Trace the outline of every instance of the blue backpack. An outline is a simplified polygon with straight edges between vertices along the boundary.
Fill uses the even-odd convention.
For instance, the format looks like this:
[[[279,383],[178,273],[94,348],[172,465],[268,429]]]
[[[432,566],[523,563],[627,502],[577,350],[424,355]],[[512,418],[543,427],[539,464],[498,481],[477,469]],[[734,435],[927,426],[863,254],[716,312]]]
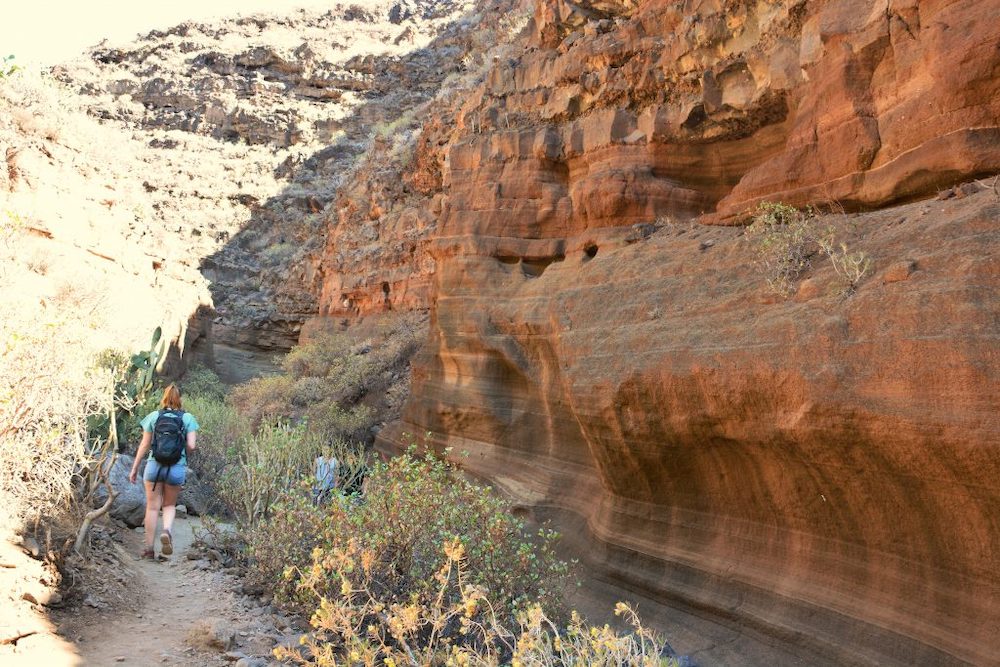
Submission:
[[[151,448],[153,459],[166,468],[162,471],[164,480],[168,476],[170,467],[180,461],[186,446],[186,431],[183,420],[183,410],[161,410],[153,427]]]

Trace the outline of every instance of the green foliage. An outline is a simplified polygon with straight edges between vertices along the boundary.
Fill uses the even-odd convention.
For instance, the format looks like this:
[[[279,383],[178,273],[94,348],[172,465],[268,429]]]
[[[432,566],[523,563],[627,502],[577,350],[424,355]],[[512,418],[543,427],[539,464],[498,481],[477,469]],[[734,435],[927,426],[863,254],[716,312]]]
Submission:
[[[295,378],[314,377],[326,377],[335,363],[343,356],[349,353],[351,342],[346,336],[334,334],[328,334],[317,339],[297,346],[290,351],[283,361],[283,367],[286,372]]]
[[[197,396],[221,401],[225,398],[227,390],[217,374],[206,366],[199,364],[195,364],[190,367],[184,375],[181,385],[185,398],[192,396]]]
[[[161,358],[164,345],[161,328],[157,327],[153,333],[149,349],[127,356],[119,351],[107,350],[97,356],[96,366],[110,373],[115,379],[115,415],[117,435],[120,443],[137,442],[141,432],[140,421],[143,416],[156,408],[159,399],[153,394],[156,366]],[[98,414],[89,418],[88,427],[91,438],[101,441],[107,439],[110,433],[110,415]]]
[[[529,536],[523,523],[512,514],[509,503],[488,488],[467,481],[449,464],[430,455],[418,458],[412,452],[373,466],[364,484],[364,494],[362,502],[333,502],[323,510],[322,530],[316,530],[314,520],[304,516],[301,502],[297,507],[299,525],[308,526],[315,539],[311,562],[291,561],[281,592],[307,609],[324,597],[335,597],[342,584],[342,574],[328,565],[352,545],[371,556],[364,571],[354,575],[368,577],[371,594],[386,604],[404,603],[415,596],[427,596],[433,592],[434,576],[445,561],[439,545],[457,538],[470,569],[470,583],[483,588],[508,619],[531,603],[537,602],[559,616],[565,612],[563,596],[570,577],[570,565],[558,559],[553,549],[559,535],[545,528]],[[309,586],[294,593],[302,573],[312,573]],[[270,556],[267,562],[280,562],[280,558]],[[295,513],[283,508],[282,516]],[[353,586],[362,582],[349,577]]]
[[[292,416],[291,396],[295,381],[286,375],[257,378],[233,388],[229,396],[230,403],[249,420],[252,429],[257,430],[263,423],[280,418],[288,418]]]
[[[226,467],[221,477],[219,489],[220,496],[241,526],[251,528],[270,515],[275,502],[282,494],[296,485],[300,479],[311,471],[314,460],[322,451],[322,444],[307,432],[303,424],[294,426],[283,420],[264,423],[252,436],[245,438],[237,447],[235,465]]]
[[[249,420],[224,401],[211,395],[186,393],[183,400],[185,410],[195,415],[199,423],[197,446],[195,453],[188,458],[188,465],[205,484],[205,488],[210,492],[209,503],[209,511],[223,511],[227,509],[227,505],[218,494],[218,487],[228,468],[236,464],[242,447],[251,435]]]
[[[163,340],[161,327],[157,327],[153,332],[149,349],[141,351],[133,355],[130,360],[130,367],[123,388],[128,397],[138,403],[142,403],[153,389],[153,382],[156,370],[162,355],[165,341]]]
[[[19,71],[20,67],[13,62],[15,58],[12,54],[0,59],[0,80],[7,78]]]
[[[314,495],[310,481],[305,479],[298,484],[282,493],[267,521],[244,529],[241,534],[245,540],[248,566],[244,576],[248,582],[274,592],[279,601],[287,603],[296,598],[296,583],[281,576],[288,566],[305,567],[311,562],[312,551],[322,543],[324,533],[331,518],[327,507],[314,502]],[[343,502],[338,494],[334,502]]]
[[[364,405],[359,405],[346,409],[341,407],[335,402],[324,402],[312,405],[306,413],[306,419],[310,431],[325,442],[334,442],[340,440],[346,440],[359,441],[363,440],[373,425],[377,416],[373,410]]]

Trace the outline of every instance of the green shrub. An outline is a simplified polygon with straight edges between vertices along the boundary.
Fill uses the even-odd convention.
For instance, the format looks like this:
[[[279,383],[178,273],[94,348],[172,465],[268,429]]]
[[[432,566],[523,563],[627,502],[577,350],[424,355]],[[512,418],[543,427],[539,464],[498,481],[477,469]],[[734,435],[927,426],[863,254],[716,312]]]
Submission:
[[[272,509],[269,519],[243,531],[249,565],[246,576],[250,582],[275,592],[279,600],[289,601],[295,599],[295,583],[282,576],[285,569],[291,565],[305,569],[310,563],[313,549],[321,544],[332,516],[329,506],[317,503],[318,496],[313,475],[309,475],[296,485],[282,492]],[[369,467],[369,458],[362,444],[338,441],[324,444],[320,453],[329,460],[337,459],[337,483],[335,492],[329,496],[334,502],[355,502]]]
[[[434,575],[446,561],[439,545],[456,538],[460,542],[470,573],[469,583],[483,588],[508,620],[530,603],[538,603],[557,616],[565,612],[563,596],[570,577],[570,566],[556,557],[553,549],[559,535],[546,528],[529,537],[522,522],[512,515],[509,503],[489,489],[461,478],[451,465],[430,455],[419,458],[410,453],[374,465],[365,481],[363,502],[336,502],[328,504],[322,528],[310,563],[288,563],[286,593],[303,573],[309,573],[309,586],[301,590],[295,602],[310,610],[319,599],[335,597],[342,586],[343,574],[333,567],[344,551],[355,547],[367,555],[365,568],[347,577],[352,585],[361,585],[362,575],[373,596],[388,605],[431,594],[434,590]]]
[[[195,416],[199,423],[196,451],[188,457],[188,464],[210,492],[209,509],[214,512],[223,509],[225,504],[218,495],[218,487],[227,468],[238,461],[241,448],[251,433],[248,419],[224,401],[212,396],[186,394],[183,398],[183,408]]]
[[[242,536],[245,541],[248,565],[245,576],[247,581],[274,593],[279,602],[288,603],[296,598],[296,583],[281,576],[288,566],[304,568],[311,562],[312,551],[322,542],[324,532],[330,519],[327,507],[314,502],[314,493],[309,479],[304,479],[294,487],[285,491],[275,503],[271,515],[267,521],[245,529]]]
[[[373,410],[362,404],[348,409],[344,409],[334,402],[324,402],[313,406],[306,413],[306,422],[311,433],[324,442],[333,442],[339,440],[350,440],[354,441],[365,440],[368,432],[374,424],[377,416]]]
[[[328,334],[310,342],[296,346],[286,356],[282,363],[284,370],[295,378],[312,377],[326,377],[333,363],[349,349],[350,345],[349,341],[346,337],[334,334]]]
[[[232,512],[240,526],[252,528],[271,513],[274,503],[282,494],[296,485],[300,479],[311,471],[314,460],[322,451],[321,443],[307,432],[303,425],[293,426],[282,420],[264,423],[253,436],[244,439],[238,446],[234,464],[226,468],[220,479],[219,492],[228,509]]]
[[[747,238],[751,241],[754,252],[755,264],[764,276],[769,288],[785,297],[795,291],[797,279],[809,268],[812,256],[817,249],[809,223],[810,213],[801,211],[785,204],[765,202],[759,205],[752,222],[746,230]]]
[[[273,376],[255,379],[233,388],[229,395],[229,401],[239,412],[247,418],[252,430],[258,430],[264,423],[280,418],[287,418],[292,416],[291,396],[295,381],[287,376]]]
[[[303,377],[295,381],[290,392],[290,402],[292,406],[303,408],[322,401],[326,398],[327,383],[323,378],[317,377]]]
[[[180,385],[185,397],[192,396],[221,400],[225,398],[227,391],[225,386],[217,374],[206,366],[199,364],[195,364],[190,367],[184,375],[183,380]]]

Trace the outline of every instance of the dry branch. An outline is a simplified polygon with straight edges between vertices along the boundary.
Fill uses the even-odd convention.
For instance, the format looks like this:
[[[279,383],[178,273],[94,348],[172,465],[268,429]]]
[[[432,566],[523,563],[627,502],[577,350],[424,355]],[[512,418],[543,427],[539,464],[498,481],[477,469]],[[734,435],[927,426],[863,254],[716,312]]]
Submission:
[[[88,537],[90,528],[93,522],[108,512],[118,494],[110,482],[110,473],[117,461],[118,456],[115,452],[106,471],[102,464],[99,469],[101,479],[108,491],[108,496],[104,504],[99,508],[92,510],[86,514],[80,528],[73,549],[78,554],[82,554],[82,548]]]

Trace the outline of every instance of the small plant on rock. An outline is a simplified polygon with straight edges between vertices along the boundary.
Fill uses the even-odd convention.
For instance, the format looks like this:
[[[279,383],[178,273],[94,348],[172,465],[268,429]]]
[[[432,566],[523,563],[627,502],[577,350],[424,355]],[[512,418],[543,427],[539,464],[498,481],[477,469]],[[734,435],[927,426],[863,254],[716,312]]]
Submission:
[[[820,237],[817,241],[823,253],[829,257],[835,272],[843,285],[845,292],[849,294],[854,292],[862,278],[870,271],[872,264],[871,258],[862,251],[851,252],[845,242],[836,243],[833,227],[830,227],[824,236]]]
[[[782,203],[762,203],[758,208],[751,224],[747,227],[746,234],[753,247],[755,264],[764,276],[770,290],[787,297],[795,291],[798,279],[811,267],[814,258],[818,253],[827,256],[846,294],[853,293],[861,280],[871,269],[872,259],[864,251],[851,251],[846,243],[836,240],[836,230],[830,225],[823,234],[817,231],[813,209],[799,210]]]
[[[752,222],[746,230],[747,237],[752,244],[755,264],[764,276],[770,289],[784,297],[794,292],[797,279],[808,269],[816,249],[809,222],[811,215],[810,211],[801,211],[785,204],[765,202],[759,205]]]

